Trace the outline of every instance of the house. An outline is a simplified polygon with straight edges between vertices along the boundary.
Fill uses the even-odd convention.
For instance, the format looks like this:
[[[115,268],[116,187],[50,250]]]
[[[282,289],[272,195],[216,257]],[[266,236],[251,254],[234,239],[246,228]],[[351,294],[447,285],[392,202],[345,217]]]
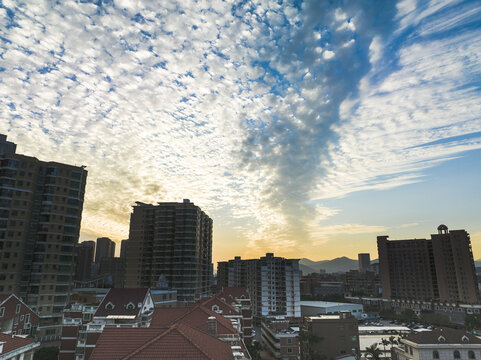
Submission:
[[[35,351],[40,345],[40,343],[34,340],[10,334],[0,333],[0,360],[14,360],[18,359],[27,360],[32,360]]]
[[[59,354],[59,360],[78,360],[89,359],[92,351],[95,347],[100,336],[106,327],[129,327],[136,328],[149,326],[152,316],[154,308],[153,300],[149,289],[135,289],[111,288],[99,305],[68,304],[64,311],[63,324],[61,342]]]
[[[89,360],[144,359],[165,359],[174,360],[195,359],[226,360],[243,359],[243,356],[237,353],[235,348],[211,335],[193,328],[185,323],[177,323],[165,328],[107,328],[102,334]]]
[[[250,343],[252,340],[254,335],[252,325],[253,318],[252,314],[251,301],[249,292],[246,287],[224,287],[221,292],[216,296],[225,302],[230,304],[234,307],[240,310],[242,316],[241,321],[241,326],[243,338],[246,343]]]
[[[0,294],[0,332],[16,335],[34,335],[38,326],[39,318],[37,314],[18,297],[14,294]]]
[[[399,345],[393,349],[393,359],[396,360],[445,359],[455,359],[470,360],[481,359],[481,339],[471,334],[461,330],[446,328],[439,328],[432,331],[421,332],[409,335],[405,338],[401,339]]]

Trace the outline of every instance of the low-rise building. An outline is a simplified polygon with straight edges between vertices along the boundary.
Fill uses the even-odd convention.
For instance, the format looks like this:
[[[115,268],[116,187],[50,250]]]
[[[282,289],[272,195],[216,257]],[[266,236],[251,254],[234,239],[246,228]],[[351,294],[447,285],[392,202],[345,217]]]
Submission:
[[[400,345],[394,348],[393,355],[393,360],[404,360],[447,359],[454,359],[473,360],[481,358],[481,339],[473,335],[462,330],[458,330],[447,328],[439,328],[432,331],[427,331],[409,335],[405,338],[400,340]]]
[[[18,297],[14,294],[0,294],[0,332],[16,335],[28,335],[35,336],[39,321],[39,316]]]
[[[299,334],[299,324],[291,321],[282,317],[276,318],[267,318],[262,321],[261,326],[262,334],[261,341],[264,348],[277,359],[284,360],[296,360],[300,359]]]
[[[301,312],[302,316],[326,315],[335,314],[339,314],[340,312],[347,311],[351,312],[353,316],[357,319],[361,319],[363,312],[363,305],[354,303],[340,303],[336,302],[316,301],[301,301]]]
[[[321,357],[323,356],[327,359],[332,359],[339,356],[355,354],[359,353],[360,349],[359,343],[358,320],[349,312],[341,312],[337,315],[325,315],[304,317],[300,334],[301,342],[301,359],[306,360],[310,360],[317,356]]]
[[[250,343],[253,338],[252,324],[253,320],[250,295],[246,287],[226,287],[217,295],[220,299],[238,309],[242,315],[241,322],[241,326],[243,338],[246,343]]]
[[[17,336],[8,334],[0,333],[0,360],[15,360],[19,359],[24,360],[32,360],[34,355],[35,350],[40,346],[40,343],[35,341],[36,340],[26,338],[21,336]]]

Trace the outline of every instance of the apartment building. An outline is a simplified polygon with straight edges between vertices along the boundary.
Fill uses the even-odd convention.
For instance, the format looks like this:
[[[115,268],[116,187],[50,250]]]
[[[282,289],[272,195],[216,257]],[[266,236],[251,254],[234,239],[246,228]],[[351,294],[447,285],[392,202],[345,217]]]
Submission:
[[[95,262],[96,264],[100,264],[101,260],[105,257],[114,257],[115,253],[115,249],[116,245],[115,242],[110,239],[106,237],[102,237],[97,239],[96,243]]]
[[[160,278],[165,279],[169,289],[177,291],[177,302],[190,303],[198,299],[209,295],[212,281],[212,237],[213,223],[211,218],[197,206],[186,198],[182,203],[170,202],[165,202],[154,205],[137,202],[133,209],[131,216],[127,263],[126,287],[143,287],[154,288]]]
[[[469,234],[464,230],[449,231],[445,225],[439,225],[437,234],[431,235],[431,239],[417,239],[389,241],[387,236],[378,236],[377,240],[378,244],[380,271],[383,298],[394,299],[436,300],[472,304],[479,303],[479,297],[475,269]]]
[[[78,242],[86,181],[87,172],[83,166],[79,167],[55,162],[43,162],[34,157],[17,154],[15,144],[7,141],[5,135],[0,135],[0,261],[1,265],[0,282],[0,292],[15,293],[41,317],[37,335],[43,340],[55,339],[60,335],[61,312],[69,300],[75,269],[75,247]]]
[[[220,262],[218,269],[220,268],[222,273],[218,281],[224,281],[218,286],[231,287],[248,287],[254,316],[283,315],[289,317],[300,317],[300,302],[299,259],[287,259],[280,257],[275,257],[273,253],[269,253],[259,259],[243,260],[239,257],[227,262]]]
[[[81,282],[90,280],[91,276],[91,269],[94,258],[95,248],[95,241],[85,241],[77,245],[76,250],[76,261],[75,280]]]
[[[320,358],[333,359],[341,356],[357,354],[360,350],[359,338],[358,321],[350,312],[341,312],[337,315],[325,315],[304,317],[304,321],[301,327],[301,359],[306,360],[310,360],[314,358]]]

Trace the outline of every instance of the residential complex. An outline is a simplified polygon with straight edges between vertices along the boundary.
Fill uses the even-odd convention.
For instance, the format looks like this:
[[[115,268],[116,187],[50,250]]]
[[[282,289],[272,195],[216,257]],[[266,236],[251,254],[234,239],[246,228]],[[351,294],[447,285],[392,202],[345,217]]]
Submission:
[[[358,254],[359,272],[364,272],[368,270],[370,265],[370,254],[368,253],[360,253]]]
[[[273,253],[267,253],[266,256],[259,259],[243,260],[239,257],[235,257],[232,261],[218,263],[218,285],[221,287],[232,287],[240,286],[247,287],[251,296],[252,305],[252,309],[255,316],[282,315],[289,317],[300,317],[300,298],[299,259],[287,259],[280,257],[275,257]]]
[[[95,263],[100,264],[101,260],[106,257],[114,257],[115,253],[115,249],[116,245],[115,242],[110,239],[106,237],[102,237],[97,239],[96,244],[95,259]]]
[[[87,173],[84,167],[73,166],[55,162],[44,162],[36,158],[15,153],[15,144],[6,141],[6,136],[2,135],[0,141],[0,258],[1,265],[0,284],[0,293],[15,293],[29,306],[41,316],[37,335],[54,339],[60,334],[61,312],[69,300],[75,272],[75,247],[78,242]]]
[[[436,299],[440,301],[459,302],[467,304],[474,304],[479,302],[479,295],[477,287],[477,282],[469,234],[464,230],[455,230],[449,231],[445,225],[439,225],[437,234],[431,235],[431,239],[418,239],[389,241],[387,236],[381,236],[377,237],[383,298],[426,300]]]
[[[197,206],[186,199],[181,203],[171,202],[165,202],[154,205],[137,202],[131,215],[130,230],[128,247],[126,287],[143,287],[154,288],[159,278],[164,277],[169,289],[177,291],[177,301],[187,303],[192,302],[199,298],[209,296],[212,282],[212,237],[213,223],[210,217]]]

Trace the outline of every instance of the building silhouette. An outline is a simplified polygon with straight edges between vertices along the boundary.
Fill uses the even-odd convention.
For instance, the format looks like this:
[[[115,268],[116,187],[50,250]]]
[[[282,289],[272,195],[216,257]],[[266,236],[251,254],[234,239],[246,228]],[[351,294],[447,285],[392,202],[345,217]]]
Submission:
[[[102,237],[97,239],[96,243],[95,262],[96,264],[100,264],[102,258],[107,257],[114,257],[115,253],[115,249],[116,245],[115,242],[110,239],[106,237]]]
[[[126,259],[128,255],[127,250],[128,252],[128,239],[125,239],[121,241],[120,258]]]
[[[368,271],[370,264],[370,254],[368,253],[359,253],[358,256],[358,258],[359,272],[363,272]]]
[[[154,205],[137,202],[131,215],[127,263],[126,287],[154,287],[161,276],[165,278],[169,288],[177,291],[178,301],[187,303],[209,295],[212,281],[212,237],[213,223],[211,218],[197,206],[186,199],[182,203],[170,202],[162,202]]]
[[[459,302],[467,304],[479,303],[479,297],[475,269],[469,234],[464,230],[455,230],[449,231],[445,225],[439,225],[437,234],[431,235],[431,239],[417,239],[389,241],[387,236],[378,236],[377,240],[378,246],[380,270],[383,298],[423,300],[437,300],[447,302]]]
[[[81,243],[76,247],[76,254],[77,258],[76,260],[75,281],[88,281],[91,276],[91,267],[93,262],[95,249],[95,241],[85,241]]]
[[[0,136],[0,261],[1,265],[0,282],[0,293],[15,293],[29,306],[41,316],[38,336],[54,338],[59,335],[63,309],[69,300],[75,272],[75,247],[78,242],[87,172],[84,168],[55,162],[44,162],[36,158],[15,153],[16,148],[13,143],[6,141],[6,136]]]

